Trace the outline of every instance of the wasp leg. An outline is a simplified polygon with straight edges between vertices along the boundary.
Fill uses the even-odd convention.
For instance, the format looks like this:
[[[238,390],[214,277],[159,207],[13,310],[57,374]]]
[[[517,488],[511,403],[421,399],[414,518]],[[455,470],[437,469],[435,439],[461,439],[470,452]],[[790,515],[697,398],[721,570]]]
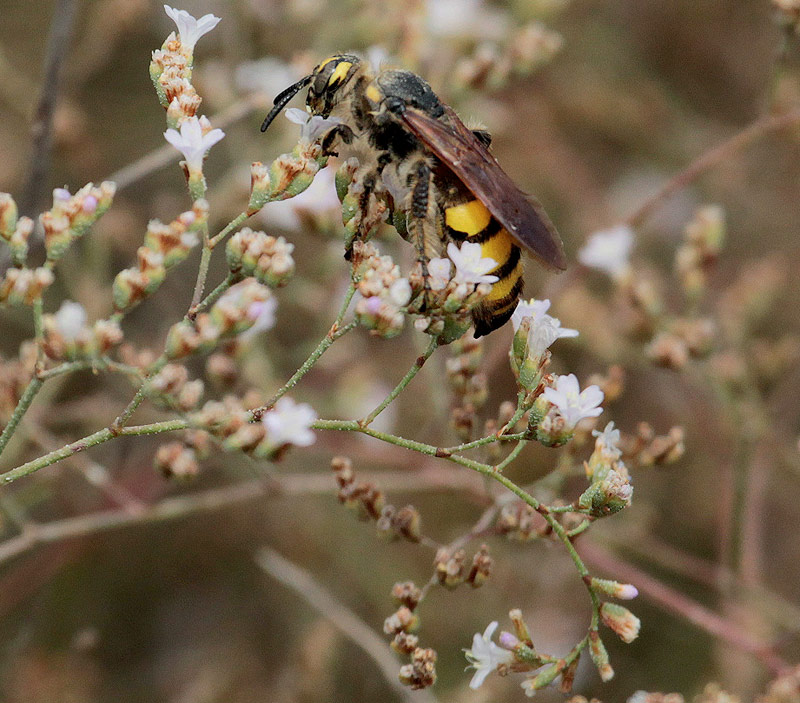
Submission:
[[[345,224],[350,233],[345,243],[345,251],[344,258],[349,262],[352,257],[353,243],[358,240],[366,240],[373,228],[382,220],[387,208],[376,196],[376,189],[378,181],[378,175],[373,171],[369,171],[351,183],[350,192],[357,192],[356,214]]]
[[[423,310],[428,307],[431,296],[430,278],[428,268],[428,263],[431,259],[429,252],[436,250],[437,235],[436,228],[437,207],[434,195],[433,174],[426,161],[419,161],[414,171],[414,178],[411,193],[409,232],[417,249],[417,259],[420,265],[424,284]]]
[[[323,137],[321,141],[321,146],[323,154],[327,156],[338,156],[338,146],[340,142],[349,145],[354,141],[355,134],[351,128],[343,124],[339,124],[330,129]]]

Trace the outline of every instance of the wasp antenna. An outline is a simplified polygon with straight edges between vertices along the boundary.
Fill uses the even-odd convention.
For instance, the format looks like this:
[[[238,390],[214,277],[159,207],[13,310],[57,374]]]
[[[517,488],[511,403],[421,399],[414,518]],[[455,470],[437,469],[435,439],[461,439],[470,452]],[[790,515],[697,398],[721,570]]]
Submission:
[[[265,132],[273,120],[296,94],[311,81],[312,74],[303,78],[280,93],[274,98],[274,105],[264,120],[261,126],[261,132]]]

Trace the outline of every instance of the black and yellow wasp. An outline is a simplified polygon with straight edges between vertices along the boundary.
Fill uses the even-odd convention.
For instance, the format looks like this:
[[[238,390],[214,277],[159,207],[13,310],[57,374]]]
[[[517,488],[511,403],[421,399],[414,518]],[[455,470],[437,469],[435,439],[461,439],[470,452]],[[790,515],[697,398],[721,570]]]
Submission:
[[[325,59],[308,75],[278,95],[261,128],[264,132],[275,117],[298,92],[308,85],[307,108],[311,115],[338,118],[339,122],[320,138],[324,153],[333,154],[348,149],[360,162],[358,178],[363,187],[360,200],[364,208],[371,193],[381,198],[396,212],[404,214],[406,237],[416,245],[424,274],[431,257],[439,256],[448,242],[480,242],[482,255],[500,263],[490,273],[498,277],[488,296],[472,310],[476,338],[503,326],[516,308],[523,284],[520,246],[526,249],[546,266],[564,270],[565,260],[559,235],[538,203],[521,192],[488,150],[492,138],[486,130],[469,130],[450,107],[442,103],[425,80],[410,71],[385,69],[375,74],[367,62],[352,54],[338,54]]]

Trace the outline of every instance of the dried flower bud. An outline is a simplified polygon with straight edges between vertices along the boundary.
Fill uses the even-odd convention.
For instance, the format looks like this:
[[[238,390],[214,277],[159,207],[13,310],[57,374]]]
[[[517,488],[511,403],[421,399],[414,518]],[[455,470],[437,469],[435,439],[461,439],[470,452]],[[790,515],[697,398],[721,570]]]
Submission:
[[[394,516],[393,527],[399,535],[412,542],[419,542],[421,538],[420,526],[421,522],[421,517],[418,511],[414,506],[408,505],[398,510]]]
[[[430,687],[435,683],[437,677],[435,667],[437,656],[435,650],[431,649],[416,648],[412,654],[412,660],[411,664],[405,665],[400,669],[399,676],[401,682],[406,685],[415,690]]]
[[[666,332],[660,332],[651,342],[645,350],[646,355],[653,361],[660,366],[675,370],[680,370],[685,366],[689,358],[689,351],[685,341],[678,335]]]
[[[395,635],[400,632],[414,633],[419,627],[419,617],[412,612],[409,608],[402,606],[393,614],[386,619],[384,623],[384,632],[388,635]]]
[[[437,552],[434,562],[436,576],[440,584],[447,588],[452,589],[464,582],[464,577],[466,554],[463,549],[459,549],[452,553],[447,547],[442,547]]]
[[[154,460],[154,467],[167,478],[172,478],[180,480],[186,480],[194,478],[199,473],[199,467],[194,450],[185,446],[182,442],[174,441],[160,446]]]
[[[352,466],[352,462],[348,457],[340,456],[336,456],[331,461],[331,470],[334,472],[338,486],[343,487],[352,483],[353,483],[355,475]]]
[[[217,352],[209,356],[206,362],[205,373],[212,384],[221,388],[229,388],[235,384],[239,377],[239,367],[231,355],[223,352]]]
[[[391,643],[392,649],[399,654],[411,655],[418,646],[419,639],[417,635],[411,634],[404,632],[398,632],[395,636]]]
[[[493,561],[489,554],[488,546],[484,544],[476,554],[474,555],[470,571],[466,579],[468,583],[475,588],[482,586],[490,577],[493,566]]]
[[[421,590],[411,581],[393,584],[392,593],[392,599],[399,605],[404,605],[412,611],[416,608],[420,601],[422,596]]]
[[[49,268],[42,267],[34,269],[9,268],[0,282],[0,303],[6,303],[10,305],[32,305],[54,281],[54,275]]]
[[[625,607],[614,603],[605,602],[601,605],[600,612],[601,619],[605,625],[611,629],[626,643],[630,643],[638,637],[641,623],[639,619],[635,616]]]

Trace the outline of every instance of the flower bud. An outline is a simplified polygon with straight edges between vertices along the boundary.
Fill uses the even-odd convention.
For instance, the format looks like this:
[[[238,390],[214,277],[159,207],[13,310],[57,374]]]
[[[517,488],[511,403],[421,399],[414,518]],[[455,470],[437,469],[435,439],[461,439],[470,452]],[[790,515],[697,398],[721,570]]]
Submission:
[[[421,590],[411,581],[393,584],[392,593],[392,599],[399,605],[404,605],[413,611],[421,600],[422,594]]]
[[[275,238],[260,231],[254,231],[249,228],[243,228],[230,239],[226,246],[226,256],[230,270],[236,273],[240,272],[244,276],[254,276],[257,281],[273,288],[285,285],[295,270],[295,264],[291,254],[295,247],[282,237]]]
[[[477,588],[483,585],[490,577],[493,566],[493,561],[489,554],[488,547],[484,544],[474,556],[469,574],[466,580],[473,588]]]
[[[10,194],[6,193],[0,193],[0,237],[6,240],[10,239],[17,225],[18,211],[17,205]]]
[[[397,611],[386,619],[384,623],[384,632],[389,635],[394,635],[400,632],[415,632],[419,626],[419,617],[408,608],[402,605]]]
[[[630,643],[638,637],[641,621],[626,608],[618,604],[606,602],[601,605],[600,614],[603,623],[611,629],[626,643]]]
[[[199,472],[199,466],[193,449],[186,447],[181,441],[174,441],[159,447],[154,460],[154,467],[167,478],[171,478],[183,481],[195,478]]]
[[[435,666],[437,656],[435,650],[428,648],[416,648],[412,654],[412,663],[402,666],[399,673],[399,678],[402,683],[415,690],[430,687],[436,682],[437,677]]]
[[[557,664],[551,664],[538,673],[535,677],[526,679],[521,685],[527,697],[533,697],[537,691],[551,684],[560,673],[561,669]]]
[[[608,653],[597,631],[592,629],[589,636],[589,647],[591,659],[597,668],[602,681],[607,682],[613,678],[614,672],[610,664]]]
[[[633,488],[628,478],[619,471],[611,469],[603,480],[592,483],[586,491],[578,498],[578,507],[589,510],[591,515],[597,517],[602,517],[616,513],[629,506],[631,502]]]
[[[265,204],[269,201],[271,191],[270,168],[259,161],[251,163],[251,179],[250,198],[248,203],[247,214],[251,215],[262,209]]]
[[[595,592],[615,598],[625,600],[630,600],[638,597],[638,590],[634,585],[620,583],[616,581],[595,578],[591,578],[591,587]]]

